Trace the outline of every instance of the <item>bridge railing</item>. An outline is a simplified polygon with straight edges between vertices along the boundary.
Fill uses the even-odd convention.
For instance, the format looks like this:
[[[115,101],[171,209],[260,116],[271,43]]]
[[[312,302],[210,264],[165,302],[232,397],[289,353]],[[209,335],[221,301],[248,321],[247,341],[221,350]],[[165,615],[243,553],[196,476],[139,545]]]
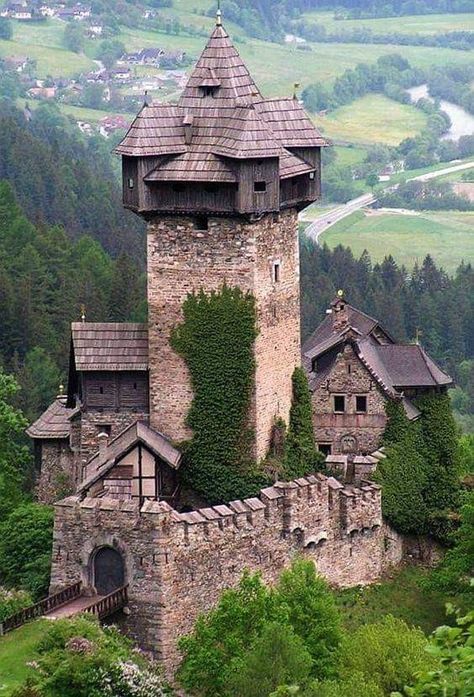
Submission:
[[[21,626],[31,620],[42,616],[53,610],[65,605],[76,598],[81,596],[82,592],[82,582],[79,581],[54,594],[53,594],[33,605],[17,612],[0,623],[0,636],[8,632]]]
[[[95,603],[86,608],[84,611],[88,613],[93,614],[100,619],[102,619],[110,615],[126,606],[128,601],[128,586],[125,586],[118,589],[112,593],[102,598]]]

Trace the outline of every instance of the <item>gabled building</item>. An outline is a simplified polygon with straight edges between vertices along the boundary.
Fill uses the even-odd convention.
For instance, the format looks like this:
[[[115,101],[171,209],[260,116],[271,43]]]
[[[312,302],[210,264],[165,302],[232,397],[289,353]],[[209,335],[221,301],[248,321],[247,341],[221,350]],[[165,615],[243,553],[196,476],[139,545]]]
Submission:
[[[438,367],[419,344],[398,344],[376,320],[348,304],[341,293],[332,303],[327,316],[303,345],[303,362],[309,379],[312,396],[314,430],[319,449],[328,455],[341,454],[369,454],[378,449],[387,421],[385,405],[388,399],[400,402],[410,420],[418,419],[420,414],[413,400],[419,395],[445,392],[453,383],[451,377]]]

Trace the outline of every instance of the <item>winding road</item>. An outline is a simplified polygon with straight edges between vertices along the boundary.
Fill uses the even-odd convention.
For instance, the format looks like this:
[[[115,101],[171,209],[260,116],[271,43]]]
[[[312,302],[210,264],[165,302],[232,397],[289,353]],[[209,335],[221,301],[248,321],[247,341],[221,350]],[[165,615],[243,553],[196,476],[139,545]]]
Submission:
[[[371,193],[367,193],[340,206],[320,216],[306,228],[305,233],[318,244],[320,236],[330,227],[357,211],[376,202],[377,197]],[[430,172],[409,179],[406,181],[426,181],[449,174],[469,169],[474,168],[474,161],[458,164],[443,169]],[[397,187],[386,187],[391,190]]]

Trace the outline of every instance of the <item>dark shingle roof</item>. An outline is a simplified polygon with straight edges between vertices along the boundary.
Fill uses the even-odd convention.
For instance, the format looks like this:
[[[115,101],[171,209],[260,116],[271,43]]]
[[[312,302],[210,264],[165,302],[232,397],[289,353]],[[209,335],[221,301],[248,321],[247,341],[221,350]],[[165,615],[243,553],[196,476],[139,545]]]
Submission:
[[[358,342],[359,352],[370,365],[374,366],[381,375],[382,379],[390,389],[400,389],[416,387],[428,387],[447,386],[452,384],[452,378],[439,368],[419,345],[377,345],[369,339]]]
[[[148,369],[148,334],[147,325],[135,323],[87,323],[77,322],[72,324],[72,342],[76,369],[78,372],[85,371],[144,371]]]
[[[228,160],[280,158],[280,175],[282,179],[315,171],[315,167],[287,149],[299,147],[320,147],[327,143],[296,100],[264,100],[224,28],[219,25],[215,29],[177,105],[150,104],[143,107],[123,140],[116,149],[117,154],[136,157],[159,156],[170,155],[170,160],[161,163],[145,177],[145,181],[210,181],[233,183],[236,179]],[[206,96],[204,87],[213,90],[213,95]]]
[[[302,350],[304,355],[310,358],[315,358],[328,350],[342,341],[344,337],[344,332],[335,332],[333,326],[333,315],[329,313],[306,341],[303,346]],[[353,329],[361,337],[369,335],[375,328],[379,326],[378,321],[347,303],[348,319],[349,327]]]
[[[70,434],[70,419],[74,414],[78,412],[78,408],[66,408],[66,396],[59,396],[46,410],[26,431],[27,435],[34,439],[57,440],[67,439]]]

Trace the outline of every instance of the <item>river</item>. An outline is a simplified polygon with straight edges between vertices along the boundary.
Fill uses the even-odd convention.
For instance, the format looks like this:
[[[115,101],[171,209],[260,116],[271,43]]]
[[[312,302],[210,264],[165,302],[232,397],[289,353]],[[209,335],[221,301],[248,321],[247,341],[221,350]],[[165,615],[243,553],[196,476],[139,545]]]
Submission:
[[[441,99],[440,104],[441,109],[448,114],[451,120],[451,128],[442,138],[457,141],[461,136],[468,135],[474,135],[474,116],[469,113],[461,107],[455,104]],[[411,97],[412,102],[416,103],[419,99],[424,98],[434,101],[429,94],[427,84],[416,86],[407,90]]]

